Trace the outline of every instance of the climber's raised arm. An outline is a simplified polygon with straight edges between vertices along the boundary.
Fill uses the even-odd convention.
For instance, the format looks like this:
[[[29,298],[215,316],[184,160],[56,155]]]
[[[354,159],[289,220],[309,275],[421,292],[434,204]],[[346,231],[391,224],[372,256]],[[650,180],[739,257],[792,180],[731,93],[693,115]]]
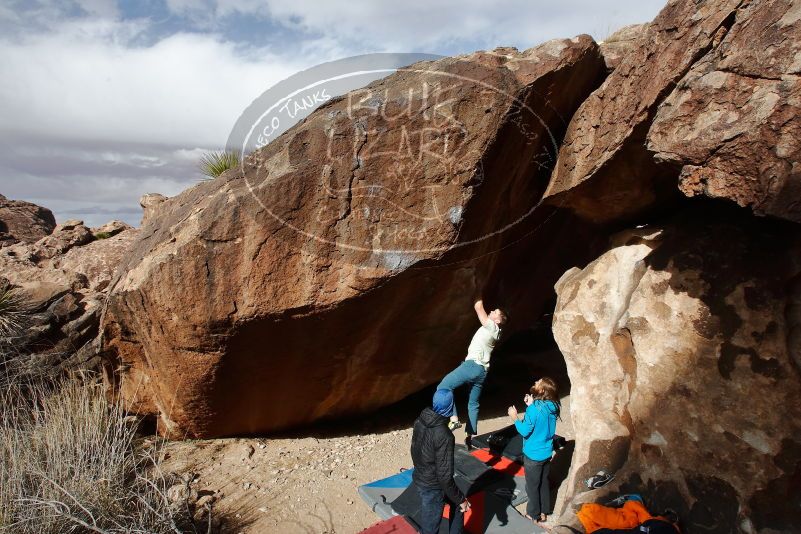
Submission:
[[[475,302],[474,307],[479,320],[483,326],[485,325],[489,319],[488,315],[484,308],[483,301],[484,300],[480,299]]]

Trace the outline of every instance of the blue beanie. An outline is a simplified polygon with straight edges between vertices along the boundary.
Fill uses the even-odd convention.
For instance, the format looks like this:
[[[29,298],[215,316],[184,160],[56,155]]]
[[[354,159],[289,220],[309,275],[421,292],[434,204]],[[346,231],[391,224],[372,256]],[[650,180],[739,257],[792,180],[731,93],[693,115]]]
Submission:
[[[454,405],[453,392],[448,389],[440,389],[435,392],[433,399],[433,410],[438,414],[447,417],[453,416],[454,410]]]

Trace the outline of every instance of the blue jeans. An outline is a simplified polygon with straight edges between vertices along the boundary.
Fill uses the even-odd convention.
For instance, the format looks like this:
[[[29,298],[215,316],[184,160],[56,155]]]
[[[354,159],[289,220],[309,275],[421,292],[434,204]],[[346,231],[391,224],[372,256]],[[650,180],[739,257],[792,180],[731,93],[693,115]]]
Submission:
[[[442,520],[445,502],[445,496],[443,490],[436,488],[423,488],[416,485],[416,488],[421,500],[421,530],[422,534],[438,534]],[[462,534],[464,531],[464,523],[463,514],[458,505],[450,502],[451,511],[449,521],[449,534]]]
[[[466,434],[473,435],[477,434],[477,423],[480,403],[479,402],[481,392],[487,373],[483,366],[472,360],[465,360],[459,366],[444,377],[436,389],[447,389],[452,391],[461,386],[466,384],[470,385],[468,404],[468,419],[465,429]],[[456,415],[456,409],[453,414]]]

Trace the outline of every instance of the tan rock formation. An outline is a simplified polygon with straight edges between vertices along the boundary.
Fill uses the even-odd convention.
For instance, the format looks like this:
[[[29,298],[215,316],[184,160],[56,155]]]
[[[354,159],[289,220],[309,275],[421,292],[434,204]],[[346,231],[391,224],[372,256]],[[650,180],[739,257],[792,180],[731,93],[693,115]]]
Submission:
[[[64,369],[96,368],[99,361],[95,345],[84,350],[97,335],[100,315],[105,299],[103,291],[108,285],[121,258],[130,247],[138,231],[133,229],[122,230],[116,221],[104,226],[107,230],[120,232],[106,239],[96,240],[89,229],[77,220],[59,224],[51,234],[31,244],[19,243],[0,249],[0,278],[20,293],[25,306],[30,312],[28,327],[23,336],[13,339],[12,344],[21,356],[5,366],[15,365],[17,372],[39,375],[56,375]]]
[[[616,237],[614,247],[583,269],[569,270],[557,283],[558,300],[552,327],[572,379],[571,408],[577,439],[571,472],[560,498],[560,510],[572,516],[573,505],[583,502],[603,502],[605,496],[623,492],[642,492],[655,512],[669,507],[680,513],[686,532],[785,532],[801,530],[801,517],[797,513],[798,486],[794,489],[801,464],[801,394],[796,346],[787,340],[797,328],[797,314],[787,311],[798,304],[787,291],[801,269],[801,232],[790,224],[758,223],[740,213],[702,210],[706,212],[684,215],[662,227],[630,231]],[[588,491],[583,481],[601,469],[618,474],[614,482],[602,490]]]
[[[68,220],[56,226],[52,233],[30,245],[27,249],[33,261],[39,262],[65,253],[74,247],[84,245],[92,241],[94,238],[90,230],[79,220]]]
[[[0,249],[0,274],[14,285],[30,287],[34,291],[33,287],[40,282],[54,284],[67,287],[74,291],[88,286],[88,280],[83,273],[62,269],[53,264],[53,259],[58,258],[74,247],[79,247],[92,241],[93,237],[90,231],[81,221],[71,220],[57,226],[51,234],[29,244],[20,243]]]
[[[118,232],[114,232],[111,237],[95,240],[83,246],[71,248],[66,254],[53,259],[49,263],[50,267],[83,274],[87,279],[89,288],[100,292],[107,287],[123,257],[130,250],[138,235],[138,230],[129,227]]]
[[[167,197],[163,195],[155,193],[149,193],[144,195],[140,199],[140,205],[143,209],[143,214],[141,224],[143,226],[155,215],[158,210],[158,207],[164,203],[167,199]]]
[[[611,72],[621,63],[625,55],[643,46],[641,42],[648,24],[632,24],[624,27],[616,31],[602,42],[599,42],[599,47],[608,71]]]
[[[363,412],[394,402],[436,380],[462,356],[474,325],[472,302],[499,261],[495,252],[544,220],[530,214],[545,187],[564,121],[599,83],[604,67],[596,45],[587,35],[573,39],[555,40],[523,52],[505,49],[421,63],[322,106],[306,120],[245,160],[244,173],[229,171],[216,180],[204,182],[161,204],[157,215],[149,219],[112,289],[103,324],[104,345],[113,365],[124,364],[123,391],[134,409],[160,416],[161,430],[173,436],[211,436],[270,431],[323,418]],[[493,290],[515,294],[513,283]],[[538,296],[540,305],[550,297],[548,289]]]
[[[122,221],[118,220],[112,220],[99,227],[91,229],[93,235],[97,236],[100,235],[100,238],[104,238],[113,236],[125,230],[132,229],[133,227]]]
[[[8,199],[0,194],[0,247],[7,246],[18,242],[31,243],[36,241],[52,232],[56,225],[55,218],[50,210],[28,202]]]

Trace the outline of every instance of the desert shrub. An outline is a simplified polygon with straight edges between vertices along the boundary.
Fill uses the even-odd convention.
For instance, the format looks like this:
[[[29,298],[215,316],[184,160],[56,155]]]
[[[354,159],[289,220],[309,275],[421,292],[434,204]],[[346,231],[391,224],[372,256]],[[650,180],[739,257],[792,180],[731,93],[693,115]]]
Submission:
[[[94,234],[94,238],[97,240],[107,239],[113,236],[112,235],[112,234],[108,232],[98,232]]]
[[[18,292],[12,288],[10,284],[5,280],[0,283],[0,342],[6,345],[23,332],[26,324],[27,311],[22,298]]]
[[[240,153],[235,151],[224,150],[222,151],[214,151],[208,152],[201,157],[199,165],[200,172],[209,179],[213,179],[219,176],[224,172],[240,165],[241,159]]]
[[[210,531],[210,519],[205,527],[193,524],[194,503],[188,482],[161,470],[161,447],[159,441],[138,439],[136,418],[126,417],[121,401],[104,385],[91,377],[74,375],[53,379],[46,373],[21,372],[36,356],[17,350],[14,339],[24,327],[31,311],[22,298],[5,283],[0,286],[0,533],[38,534],[75,533],[163,533],[184,534]]]
[[[66,379],[55,385],[40,384],[8,387],[0,397],[0,531],[19,533],[133,533],[176,533],[195,532],[191,512],[192,503],[173,502],[166,492],[178,480],[160,471],[158,446],[143,450],[135,446],[135,428],[125,418],[119,402],[110,401],[106,388],[99,384],[88,384],[76,379]]]

